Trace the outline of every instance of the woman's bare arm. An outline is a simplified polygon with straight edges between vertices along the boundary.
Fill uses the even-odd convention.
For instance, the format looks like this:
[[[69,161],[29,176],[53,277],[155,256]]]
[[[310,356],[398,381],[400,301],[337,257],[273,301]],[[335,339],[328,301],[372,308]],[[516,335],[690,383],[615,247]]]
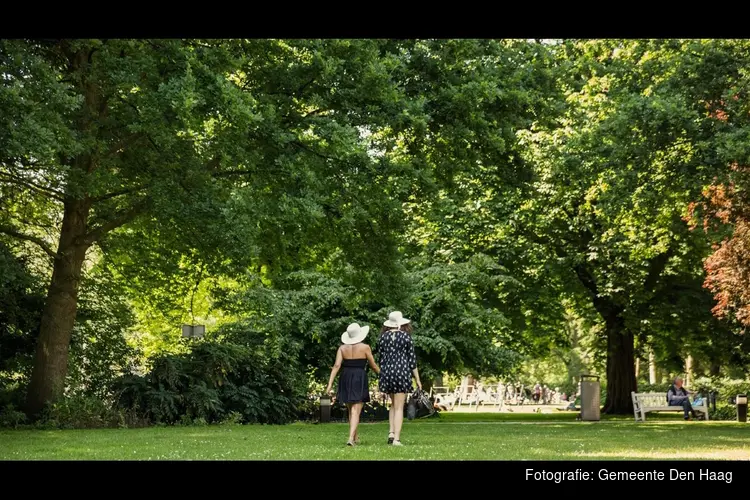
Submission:
[[[422,389],[422,385],[420,380],[419,373],[417,368],[414,368],[412,372],[414,378],[415,378],[417,386],[420,390]]]
[[[375,372],[375,373],[379,374],[380,373],[380,369],[379,368],[375,362],[371,348],[368,345],[366,351],[366,356],[370,366]]]
[[[326,391],[327,395],[331,393],[333,382],[341,366],[343,357],[342,355],[341,348],[339,348],[336,356],[335,363],[332,369]]]
[[[419,377],[419,373],[417,367],[417,363],[415,351],[413,342],[411,341],[411,337],[406,337],[410,340],[408,341],[407,356],[408,364],[412,371],[413,376],[416,381],[418,389],[420,390],[422,389],[422,385]]]

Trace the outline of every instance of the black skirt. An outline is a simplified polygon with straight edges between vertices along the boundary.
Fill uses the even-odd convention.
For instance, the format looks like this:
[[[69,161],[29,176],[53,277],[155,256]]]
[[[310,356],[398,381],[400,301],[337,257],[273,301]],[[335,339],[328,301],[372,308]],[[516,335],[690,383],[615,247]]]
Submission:
[[[340,373],[338,389],[336,397],[338,402],[345,403],[351,403],[370,402],[370,397],[366,367],[368,362],[364,357],[363,359],[347,359],[343,360]]]

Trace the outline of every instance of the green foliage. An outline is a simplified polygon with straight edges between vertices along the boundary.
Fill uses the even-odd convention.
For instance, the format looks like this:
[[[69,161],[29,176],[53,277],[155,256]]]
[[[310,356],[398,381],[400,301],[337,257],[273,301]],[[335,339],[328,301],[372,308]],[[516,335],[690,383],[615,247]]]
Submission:
[[[26,259],[15,257],[4,244],[0,241],[0,391],[3,386],[27,375],[33,355],[35,340],[38,333],[41,309],[44,302],[43,287],[40,279],[31,273]]]
[[[572,308],[567,311],[566,323],[562,326],[566,337],[557,343],[552,345],[547,356],[528,356],[513,379],[527,386],[532,386],[538,382],[552,388],[558,387],[560,391],[569,394],[575,394],[581,374],[603,375],[606,367],[605,361],[601,356],[597,356],[602,350],[599,345],[601,325],[591,321],[585,316],[579,316]],[[602,377],[600,381],[603,388],[606,381],[606,377]]]
[[[113,387],[117,408],[133,411],[154,423],[174,424],[189,422],[217,423],[231,419],[236,421],[239,413],[242,423],[261,423],[276,424],[287,423],[298,418],[306,397],[306,379],[297,367],[294,358],[282,352],[239,344],[210,342],[197,343],[189,354],[163,355],[155,359],[150,373],[144,376],[126,375],[115,381]]]
[[[737,416],[737,411],[736,406],[724,403],[717,403],[715,410],[713,407],[709,408],[709,420],[718,420],[731,421],[736,420]]]
[[[122,368],[126,368],[136,353],[127,346],[125,335],[133,324],[133,317],[121,284],[103,267],[97,266],[84,273],[78,309],[78,320],[73,332],[70,351],[70,367],[68,379],[68,395],[95,396],[104,399],[107,395],[106,387]],[[4,246],[0,246],[0,273],[5,281],[5,286],[0,287],[0,300],[4,302],[0,307],[0,392],[5,394],[4,399],[17,405],[21,404],[33,360],[33,354],[44,300],[42,279],[29,273],[22,259],[13,258]],[[76,407],[82,406],[75,402],[70,404]]]
[[[671,384],[669,383],[660,383],[652,384],[645,382],[638,382],[638,392],[642,392],[646,393],[651,392],[657,392],[664,393],[665,397],[668,390]]]
[[[450,264],[434,264],[425,268],[419,268],[418,263],[409,275],[411,294],[401,311],[413,321],[415,346],[419,349],[420,368],[425,378],[444,373],[471,373],[477,376],[505,376],[521,361],[517,350],[522,350],[525,344],[514,336],[502,307],[497,298],[510,293],[520,284],[506,274],[506,270],[497,264],[493,259],[481,254],[476,254],[465,262]]]
[[[69,396],[47,408],[46,412],[36,425],[46,428],[74,429],[79,428],[99,428],[116,427],[123,423],[123,417],[124,413],[112,408],[105,399],[95,396],[82,394]]]
[[[17,428],[26,422],[26,415],[20,411],[12,404],[8,404],[1,409],[0,410],[0,428],[7,427]]]
[[[49,273],[47,258],[61,240],[61,215],[75,205],[90,234],[71,235],[70,241],[85,241],[89,250],[71,342],[68,393],[80,398],[75,407],[58,407],[60,421],[85,422],[76,412],[98,414],[85,397],[105,399],[115,372],[154,363],[149,376],[122,378],[122,396],[157,421],[282,421],[302,403],[290,397],[279,415],[263,404],[266,385],[233,363],[261,355],[263,372],[282,387],[311,387],[327,378],[342,332],[351,321],[372,326],[371,344],[389,310],[400,309],[411,319],[423,379],[446,373],[537,380],[571,390],[582,371],[604,372],[608,326],[635,334],[639,356],[651,348],[661,369],[680,371],[688,351],[701,367],[723,363],[740,372],[747,365],[750,342],[733,323],[712,317],[713,298],[703,287],[703,262],[716,238],[689,229],[683,218],[713,178],[741,181],[742,172],[729,173],[729,164],[747,164],[747,42],[734,40],[570,40],[553,44],[502,40],[5,40],[0,43],[0,336],[0,381],[6,402],[18,402],[28,375]],[[211,352],[193,351],[179,337],[179,324],[195,320],[208,326]],[[202,364],[228,370],[227,380],[201,373]],[[272,363],[299,363],[287,381]]]
[[[728,403],[733,400],[739,394],[750,395],[750,380],[744,379],[732,379],[725,377],[703,377],[695,380],[691,389],[700,393],[705,396],[709,391],[713,391],[717,393],[717,407],[719,403]]]
[[[71,342],[70,363],[68,390],[73,393],[104,398],[108,395],[107,388],[111,382],[121,371],[130,369],[136,361],[138,353],[127,344],[127,335],[136,322],[123,284],[105,266],[97,266],[85,274],[79,299],[79,308]]]
[[[412,320],[413,334],[420,372],[425,381],[443,372],[500,375],[508,373],[521,360],[515,350],[523,348],[523,343],[515,339],[501,310],[496,309],[493,302],[499,294],[506,293],[517,285],[493,260],[477,254],[465,263],[424,265],[415,260],[412,270],[406,273],[400,287],[388,296],[376,297],[366,283],[358,282],[348,268],[333,267],[329,272],[299,271],[279,278],[270,286],[257,281],[252,287],[223,295],[220,305],[244,319],[235,326],[224,329],[222,337],[234,342],[237,338],[232,332],[237,325],[246,325],[258,334],[258,338],[286,339],[286,351],[298,354],[301,365],[309,368],[315,381],[327,380],[340,340],[340,335],[352,321],[372,326],[371,333],[364,341],[374,347],[384,320],[391,310],[398,309]]]

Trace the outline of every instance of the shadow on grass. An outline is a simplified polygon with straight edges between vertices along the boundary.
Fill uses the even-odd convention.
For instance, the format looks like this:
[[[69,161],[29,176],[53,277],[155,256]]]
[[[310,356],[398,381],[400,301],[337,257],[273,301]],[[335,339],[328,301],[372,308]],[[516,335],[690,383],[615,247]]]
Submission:
[[[432,418],[416,421],[435,422],[552,422],[571,422],[592,423],[596,421],[577,421],[578,412],[561,411],[554,413],[495,413],[489,412],[483,413],[453,412],[440,412],[438,418]],[[659,413],[655,412],[648,415],[645,423],[655,422],[666,422],[685,423],[680,414],[673,412],[667,412]],[[603,414],[599,417],[601,422],[611,422],[636,423],[632,415],[607,415]],[[713,424],[717,422],[728,423],[733,421],[693,421],[686,423],[691,425],[698,424]]]

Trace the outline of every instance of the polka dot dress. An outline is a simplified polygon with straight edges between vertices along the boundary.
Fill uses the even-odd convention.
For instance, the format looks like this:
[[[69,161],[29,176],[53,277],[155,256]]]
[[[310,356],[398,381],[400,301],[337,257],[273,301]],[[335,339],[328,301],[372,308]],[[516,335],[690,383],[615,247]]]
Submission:
[[[379,356],[380,375],[379,380],[379,388],[380,392],[391,394],[398,393],[411,393],[413,389],[412,384],[412,371],[417,367],[414,346],[410,335],[405,331],[386,331],[380,336],[376,350]]]

